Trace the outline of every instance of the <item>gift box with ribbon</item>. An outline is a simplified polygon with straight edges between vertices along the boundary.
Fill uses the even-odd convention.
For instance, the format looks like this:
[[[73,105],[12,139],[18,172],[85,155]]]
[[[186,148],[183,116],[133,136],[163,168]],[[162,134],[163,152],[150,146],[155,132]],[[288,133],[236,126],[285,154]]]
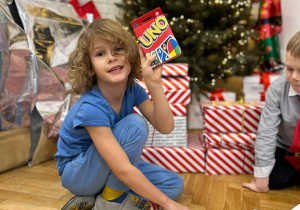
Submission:
[[[253,150],[246,150],[226,149],[207,149],[206,156],[206,166],[205,173],[206,175],[225,174],[253,174],[253,170],[255,159],[254,161],[254,156],[255,154]]]
[[[164,92],[167,99],[170,104],[176,104],[174,103],[185,104],[189,104],[191,99],[190,98],[191,94],[191,90],[189,89],[169,89],[171,90],[165,89]],[[146,90],[147,93],[150,99],[151,101],[152,99],[152,98],[148,90]]]
[[[188,134],[188,142],[187,147],[162,147],[158,148],[146,147],[144,148],[142,153],[141,160],[152,163],[172,171],[177,172],[198,172],[203,173],[205,168],[205,153],[204,149],[201,145],[198,135],[192,134]]]
[[[264,92],[262,93],[244,93],[244,101],[247,102],[264,102],[265,100],[266,93]]]
[[[156,130],[153,127],[150,123],[148,123],[149,131],[149,135],[148,139],[146,143],[146,147],[187,147],[187,129],[186,106],[190,103],[190,99],[191,91],[189,87],[188,65],[183,63],[173,63],[171,64],[164,64],[163,67],[161,80],[165,95],[168,102],[169,102],[170,108],[173,114],[175,123],[175,128],[171,133],[167,135],[161,134]],[[136,82],[141,85],[149,95],[150,100],[152,100],[151,96],[147,88],[146,84],[143,80]],[[141,114],[137,107],[133,108],[135,113]]]
[[[204,132],[202,137],[202,145],[204,145],[206,149],[207,148],[213,148],[222,149],[220,148],[227,149],[240,149],[253,150],[255,141],[256,135],[255,133],[214,133]]]
[[[206,132],[217,133],[256,133],[257,131],[259,120],[264,104],[263,102],[201,102],[201,106],[202,112],[204,119],[204,128]]]
[[[185,89],[185,90],[189,89],[189,77],[186,76],[182,77],[177,76],[175,77],[167,76],[165,77],[161,77],[161,82],[163,86],[164,90],[172,90]],[[147,88],[146,84],[144,80],[140,81],[138,81],[138,85],[139,83],[144,89],[148,89]]]
[[[243,77],[243,93],[258,93],[265,92],[271,83],[281,76],[280,75],[272,72],[260,72],[258,73],[253,73],[251,76],[247,76]]]
[[[227,91],[223,89],[218,88],[214,91],[209,92],[204,90],[203,89],[203,94],[204,92],[207,96],[201,94],[200,97],[200,102],[217,101],[236,101],[236,93],[231,91]]]
[[[148,123],[149,133],[148,138],[146,142],[145,147],[185,147],[187,146],[187,142],[186,121],[186,117],[180,116],[175,116],[174,118],[175,126],[174,130],[169,134],[162,134],[155,129],[154,128],[150,123]]]
[[[227,101],[232,102],[236,101],[236,93],[231,91],[229,91],[222,89],[218,88],[214,91],[209,92],[204,90],[202,91],[207,94],[206,95],[206,96],[202,94],[199,95],[200,101],[193,94],[193,99],[191,104],[188,105],[188,111],[187,116],[188,114],[188,119],[187,126],[188,124],[188,129],[203,129],[203,119],[201,109],[199,105],[200,102],[219,101]]]
[[[186,104],[182,104],[177,103],[173,104],[169,104],[169,105],[174,117],[177,116],[186,116]],[[134,113],[140,114],[142,115],[138,108],[136,107],[134,107]]]
[[[172,112],[174,116],[174,120],[175,126],[173,130],[170,134],[162,134],[155,130],[153,126],[149,123],[148,124],[149,132],[148,139],[146,142],[145,146],[148,147],[186,147],[187,145],[187,130],[186,105],[184,104],[170,104],[170,107]],[[134,107],[134,112],[138,114],[142,114],[141,113],[138,109],[139,108]]]
[[[172,64],[164,64],[163,67],[162,73],[162,77],[161,79],[164,90],[188,90],[189,88],[189,84],[190,78],[188,75],[188,65],[184,63],[176,63]],[[140,84],[144,89],[147,89],[145,82],[142,80],[137,82]]]

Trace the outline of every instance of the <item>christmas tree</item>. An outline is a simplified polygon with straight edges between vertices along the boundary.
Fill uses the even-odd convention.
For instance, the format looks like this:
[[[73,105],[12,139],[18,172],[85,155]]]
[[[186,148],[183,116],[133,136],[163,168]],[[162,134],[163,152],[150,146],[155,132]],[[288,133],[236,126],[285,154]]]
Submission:
[[[191,78],[190,88],[196,95],[204,89],[209,90],[214,90],[216,79],[225,79],[231,76],[241,76],[250,75],[254,69],[258,67],[262,56],[259,50],[258,42],[253,41],[259,37],[258,33],[253,28],[257,22],[252,17],[252,4],[251,0],[168,0],[165,1],[157,0],[150,1],[146,0],[124,0],[119,6],[123,8],[123,19],[118,21],[123,23],[125,29],[133,33],[130,24],[131,21],[156,8],[160,7],[165,15],[176,38],[182,50],[183,54],[172,61],[178,63],[182,62],[189,64],[189,74]]]

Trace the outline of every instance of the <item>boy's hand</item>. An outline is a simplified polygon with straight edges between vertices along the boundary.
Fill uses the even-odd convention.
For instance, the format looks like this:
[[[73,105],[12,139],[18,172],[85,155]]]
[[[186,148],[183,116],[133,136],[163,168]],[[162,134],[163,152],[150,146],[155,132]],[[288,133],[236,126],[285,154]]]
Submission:
[[[141,46],[139,46],[139,50],[140,54],[142,71],[143,77],[146,83],[153,83],[151,82],[157,83],[161,83],[162,67],[162,65],[154,69],[151,67],[151,63],[155,60],[156,56],[154,55],[148,58],[147,58],[142,50]]]
[[[255,192],[268,192],[269,190],[268,183],[269,185],[269,177],[261,178],[256,178],[254,177],[251,181],[251,183],[243,183],[242,186],[251,190]]]

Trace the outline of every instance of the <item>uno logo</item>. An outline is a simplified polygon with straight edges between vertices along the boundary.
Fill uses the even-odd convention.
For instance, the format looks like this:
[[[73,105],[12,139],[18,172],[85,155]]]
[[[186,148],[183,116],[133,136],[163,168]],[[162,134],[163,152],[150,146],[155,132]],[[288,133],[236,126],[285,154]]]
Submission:
[[[138,38],[139,41],[144,48],[149,48],[157,39],[167,28],[168,27],[168,23],[165,17],[164,16],[160,16],[151,24],[150,28],[147,29],[143,34],[143,35]]]

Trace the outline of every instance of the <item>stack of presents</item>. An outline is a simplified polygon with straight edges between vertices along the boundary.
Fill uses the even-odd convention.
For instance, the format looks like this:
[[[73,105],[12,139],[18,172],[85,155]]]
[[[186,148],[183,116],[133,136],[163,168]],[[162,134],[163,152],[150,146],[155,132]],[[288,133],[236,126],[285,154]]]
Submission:
[[[190,79],[188,75],[188,64],[177,63],[173,64],[163,64],[162,83],[166,97],[169,103],[174,116],[175,126],[174,130],[169,135],[161,134],[157,131],[148,122],[149,134],[141,159],[148,162],[155,164],[167,169],[177,172],[204,172],[204,149],[201,145],[198,138],[189,137],[187,133],[187,119],[186,115],[187,111],[186,105],[190,103],[190,98],[191,92],[189,88],[189,83]],[[140,80],[139,84],[148,92],[144,82]],[[137,107],[134,112],[139,113]]]
[[[260,117],[264,104],[264,95],[267,88],[280,75],[272,73],[264,73],[254,74],[243,79],[244,98],[253,97],[247,101],[239,102],[236,99],[236,93],[229,91],[218,89],[213,92],[206,92],[206,96],[200,96],[200,102],[198,105],[200,112],[197,117],[201,118],[203,133],[200,135],[187,133],[188,124],[191,119],[187,118],[187,112],[186,107],[190,104],[191,92],[189,88],[188,66],[185,64],[174,64],[165,64],[163,68],[163,74],[162,81],[167,99],[173,112],[175,121],[175,129],[171,134],[167,135],[159,134],[149,123],[149,136],[141,158],[142,160],[147,161],[176,172],[197,172],[204,173],[208,175],[221,174],[252,174],[254,163],[254,145]],[[146,85],[141,80],[140,84],[147,91]]]

